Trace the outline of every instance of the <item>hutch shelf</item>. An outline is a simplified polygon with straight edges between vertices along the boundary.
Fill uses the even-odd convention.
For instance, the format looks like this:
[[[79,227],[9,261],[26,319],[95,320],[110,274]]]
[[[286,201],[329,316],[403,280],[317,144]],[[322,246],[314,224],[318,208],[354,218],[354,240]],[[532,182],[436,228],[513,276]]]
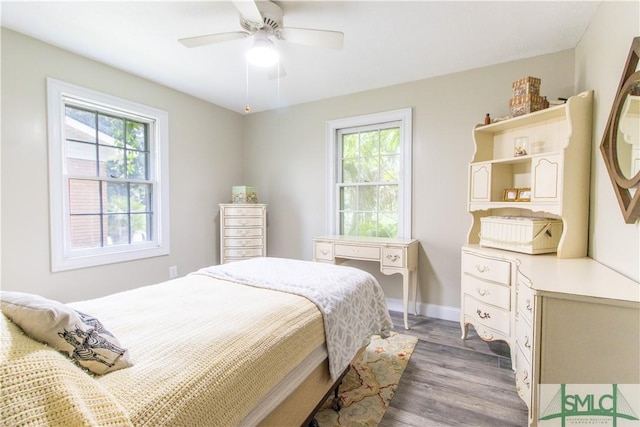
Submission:
[[[491,215],[534,216],[555,218],[563,220],[563,232],[557,252],[558,258],[585,257],[587,249],[589,198],[589,182],[592,118],[592,90],[571,97],[565,104],[488,125],[477,125],[473,131],[475,153],[469,167],[469,187],[468,210],[473,216],[468,242],[472,244],[479,243],[480,218]],[[504,200],[505,190],[514,188],[530,188],[530,197],[528,201]],[[527,142],[526,155],[515,156],[515,145],[523,139]]]

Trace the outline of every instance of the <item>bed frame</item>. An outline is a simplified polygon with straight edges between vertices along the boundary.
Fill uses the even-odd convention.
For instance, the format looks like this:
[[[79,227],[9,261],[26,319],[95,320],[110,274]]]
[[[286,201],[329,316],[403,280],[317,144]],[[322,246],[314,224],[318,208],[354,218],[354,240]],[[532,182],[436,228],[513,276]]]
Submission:
[[[329,372],[328,360],[326,359],[314,369],[304,382],[299,386],[258,425],[262,427],[300,426],[305,427],[317,427],[316,415],[330,395],[334,394],[333,409],[339,412],[342,407],[343,403],[338,394],[340,385],[351,367],[346,368],[336,381],[332,381]],[[357,353],[354,360],[362,354],[366,347],[362,347]]]

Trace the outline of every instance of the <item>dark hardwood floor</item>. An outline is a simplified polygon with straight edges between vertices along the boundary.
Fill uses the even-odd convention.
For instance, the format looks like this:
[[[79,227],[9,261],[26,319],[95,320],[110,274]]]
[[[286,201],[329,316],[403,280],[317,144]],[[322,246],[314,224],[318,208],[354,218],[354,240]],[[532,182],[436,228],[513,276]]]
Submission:
[[[379,426],[413,426],[417,427],[440,426],[472,426],[477,427],[492,426],[527,426],[527,407],[517,394],[508,346],[502,342],[487,343],[481,340],[471,325],[465,341],[461,339],[460,323],[411,315],[409,321],[410,330],[404,330],[401,313],[391,312],[397,333],[419,336],[419,340],[388,409]]]

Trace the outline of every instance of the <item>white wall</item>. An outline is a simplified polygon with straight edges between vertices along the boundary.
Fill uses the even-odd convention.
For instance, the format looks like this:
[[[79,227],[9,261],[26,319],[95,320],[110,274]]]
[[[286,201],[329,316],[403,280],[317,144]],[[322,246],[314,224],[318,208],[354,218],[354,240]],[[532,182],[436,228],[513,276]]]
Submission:
[[[218,203],[229,201],[231,185],[257,185],[261,202],[269,203],[268,218],[269,255],[311,259],[311,239],[325,233],[325,126],[327,120],[408,107],[414,107],[414,165],[413,236],[420,239],[420,300],[435,309],[459,306],[459,247],[465,242],[470,219],[466,212],[467,166],[473,151],[471,131],[475,123],[481,122],[488,111],[493,117],[507,114],[512,81],[527,75],[542,77],[542,93],[550,98],[571,95],[586,89],[595,89],[590,256],[634,279],[639,281],[639,225],[624,224],[599,152],[599,144],[632,37],[638,34],[638,2],[603,2],[577,49],[272,111],[243,116],[5,29],[2,30],[2,128],[1,185],[2,227],[0,255],[2,288],[37,293],[67,301],[93,297],[168,279],[168,266],[177,265],[181,274],[218,261]],[[45,93],[45,79],[49,76],[163,109],[170,113],[170,155],[172,246],[170,256],[54,274],[49,271],[49,237]],[[389,297],[400,300],[400,277],[377,275]],[[360,264],[374,273],[374,265]]]
[[[592,88],[595,92],[591,193],[590,239],[589,256],[634,280],[640,281],[640,220],[633,224],[625,224],[599,148],[602,138],[633,38],[640,36],[640,2],[602,2],[588,29],[576,49],[576,84],[579,89]]]
[[[468,164],[473,154],[472,128],[483,121],[487,112],[494,116],[507,115],[512,82],[528,75],[542,78],[542,93],[552,99],[574,95],[574,54],[571,50],[552,54],[326,100],[245,117],[245,183],[257,186],[261,201],[269,204],[268,227],[269,255],[307,259],[312,259],[312,238],[326,233],[325,224],[325,127],[328,120],[408,107],[413,107],[413,236],[421,241],[419,264],[420,301],[431,305],[425,310],[437,315],[448,307],[460,307],[460,246],[465,243],[471,218],[466,212]],[[388,298],[401,299],[401,279],[399,275],[383,276],[377,273]],[[358,263],[373,273],[377,269],[374,264]]]
[[[203,101],[3,28],[2,33],[2,118],[2,181],[1,285],[3,289],[37,293],[64,301],[84,299],[167,280],[169,266],[176,265],[181,275],[201,267],[218,263],[218,203],[230,201],[231,186],[242,181],[242,116],[238,114]],[[50,270],[48,196],[48,169],[46,119],[46,80],[49,76],[78,85],[168,111],[169,120],[171,252],[168,256],[52,274]]]

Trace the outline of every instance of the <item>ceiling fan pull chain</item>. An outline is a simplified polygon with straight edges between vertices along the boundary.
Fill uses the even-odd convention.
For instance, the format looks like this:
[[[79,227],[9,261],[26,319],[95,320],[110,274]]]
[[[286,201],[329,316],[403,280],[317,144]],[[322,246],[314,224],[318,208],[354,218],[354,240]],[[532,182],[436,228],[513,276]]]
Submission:
[[[249,64],[247,60],[246,65],[246,98],[245,113],[250,113],[251,109],[249,105]]]

